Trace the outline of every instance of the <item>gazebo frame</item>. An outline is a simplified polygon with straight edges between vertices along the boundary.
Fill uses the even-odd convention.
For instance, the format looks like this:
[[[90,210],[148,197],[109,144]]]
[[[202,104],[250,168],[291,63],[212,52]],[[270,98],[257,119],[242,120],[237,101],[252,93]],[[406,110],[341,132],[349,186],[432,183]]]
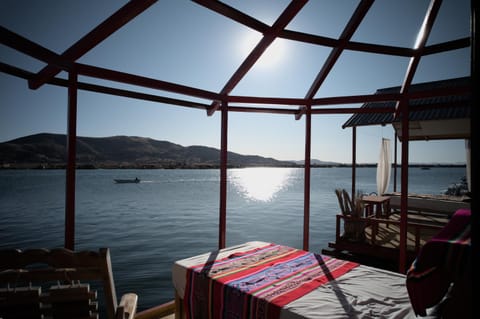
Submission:
[[[286,29],[288,24],[306,4],[307,0],[293,0],[271,26],[219,1],[206,0],[193,1],[214,12],[239,23],[263,34],[263,38],[233,74],[220,92],[213,92],[193,87],[80,63],[76,61],[128,22],[154,4],[156,0],[132,0],[125,5],[62,53],[58,54],[5,28],[0,26],[0,43],[48,64],[41,71],[34,73],[0,62],[0,71],[26,79],[31,89],[37,89],[46,84],[68,87],[68,109],[66,189],[65,210],[65,247],[73,250],[75,241],[75,195],[77,90],[83,90],[175,105],[204,109],[210,116],[217,111],[221,112],[220,200],[218,246],[225,248],[227,199],[227,185],[228,113],[233,112],[266,113],[271,114],[291,114],[298,120],[305,115],[305,164],[303,248],[309,250],[310,186],[311,125],[312,115],[333,114],[375,113],[392,112],[383,108],[329,108],[324,106],[381,101],[396,101],[394,116],[402,117],[402,131],[405,132],[401,155],[401,238],[399,271],[405,272],[406,236],[409,150],[408,145],[409,99],[454,94],[473,94],[473,101],[478,101],[476,92],[470,85],[450,92],[434,90],[410,93],[409,89],[421,58],[428,55],[464,48],[471,46],[471,75],[473,83],[478,83],[478,43],[476,38],[478,6],[475,1],[471,1],[471,36],[430,46],[426,43],[442,1],[432,0],[426,13],[416,48],[409,48],[356,42],[351,40],[374,0],[361,0],[339,38],[335,39]],[[303,99],[291,98],[236,96],[230,94],[268,47],[277,38],[292,40],[332,48],[329,55]],[[410,59],[399,93],[341,96],[314,98],[317,92],[342,54],[346,50],[405,57]],[[101,79],[206,99],[212,102],[207,104],[87,83],[77,81],[79,75]],[[287,108],[269,107],[235,106],[234,103],[291,106]],[[472,142],[472,164],[479,162],[475,142]],[[68,71],[68,80],[56,77],[60,71]],[[478,222],[477,214],[472,214],[474,223]],[[472,176],[476,176],[476,167],[472,166]],[[472,189],[475,194],[477,185],[473,182]],[[472,210],[477,209],[476,203],[472,202]],[[471,243],[476,243],[476,231]],[[353,172],[353,184],[356,179]]]

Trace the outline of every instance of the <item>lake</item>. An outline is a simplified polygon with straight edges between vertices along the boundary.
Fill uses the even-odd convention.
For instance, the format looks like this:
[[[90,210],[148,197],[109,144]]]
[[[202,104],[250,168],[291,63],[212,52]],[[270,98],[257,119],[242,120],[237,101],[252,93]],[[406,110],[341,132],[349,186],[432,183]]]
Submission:
[[[100,247],[109,247],[111,251],[112,265],[118,296],[129,291],[139,294],[139,311],[172,300],[174,296],[170,273],[173,261],[216,249],[218,244],[219,170],[77,170],[76,192],[76,250],[88,249],[96,250]],[[303,238],[303,169],[293,168],[249,168],[228,170],[227,211],[227,225],[226,238],[227,246],[254,240],[267,241],[302,248]],[[63,247],[64,225],[65,172],[61,170],[0,170],[0,249],[14,248]],[[313,168],[311,172],[311,186],[310,251],[319,252],[335,239],[335,215],[340,212],[334,188],[351,189],[351,168]],[[409,193],[421,193],[440,194],[452,183],[457,182],[465,175],[465,167],[434,167],[428,170],[409,168]],[[357,189],[365,193],[375,192],[376,188],[376,167],[357,168]],[[139,184],[115,184],[113,178],[140,178]],[[393,190],[392,181],[389,190]]]

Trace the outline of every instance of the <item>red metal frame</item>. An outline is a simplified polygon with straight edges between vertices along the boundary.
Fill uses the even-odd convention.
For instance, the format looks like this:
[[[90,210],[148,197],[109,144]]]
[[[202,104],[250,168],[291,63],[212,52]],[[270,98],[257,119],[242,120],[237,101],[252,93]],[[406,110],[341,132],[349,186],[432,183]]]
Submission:
[[[304,172],[304,213],[303,236],[303,249],[307,251],[309,250],[309,239],[310,217],[310,179],[311,145],[311,106],[307,105],[306,107],[305,136],[305,149]]]
[[[224,248],[226,244],[226,219],[227,197],[227,182],[228,140],[228,104],[223,102],[221,113],[221,139],[220,162],[220,196],[219,219],[219,249]]]
[[[278,18],[272,26],[272,27],[264,31],[264,36],[238,68],[224,86],[220,93],[222,95],[228,95],[253,66],[272,42],[278,37],[279,32],[281,32],[296,15],[306,3],[306,0],[293,0],[290,4]],[[212,115],[219,107],[219,102],[214,102],[211,107],[207,112],[208,115]]]
[[[0,62],[0,71],[27,79],[31,88],[37,88],[46,83],[67,87],[69,92],[68,141],[65,247],[74,248],[75,166],[76,111],[78,89],[207,110],[210,115],[221,107],[221,148],[219,230],[219,246],[224,248],[226,237],[226,203],[228,132],[228,112],[290,114],[299,119],[306,113],[305,150],[304,247],[308,250],[309,238],[311,118],[312,114],[332,114],[393,112],[387,109],[337,108],[326,108],[322,106],[380,101],[397,101],[396,115],[402,114],[402,127],[407,136],[402,146],[402,233],[405,234],[408,184],[408,99],[449,94],[445,90],[413,93],[408,92],[419,61],[423,56],[472,46],[472,75],[475,80],[478,76],[476,58],[478,51],[476,37],[476,14],[478,5],[472,2],[472,36],[426,47],[426,40],[431,29],[441,1],[433,0],[425,18],[425,36],[415,49],[349,41],[372,4],[373,0],[362,0],[338,39],[331,38],[284,29],[308,1],[304,0],[293,0],[272,26],[266,24],[219,1],[207,0],[194,0],[198,4],[261,33],[265,35],[218,93],[183,85],[74,62],[79,58],[153,4],[155,0],[132,0],[60,55],[0,26],[0,43],[47,63],[46,67],[36,74]],[[230,96],[229,94],[276,38],[280,38],[329,47],[332,51],[303,99],[293,98]],[[314,98],[322,84],[344,50],[399,56],[411,58],[400,93]],[[201,103],[86,83],[78,82],[77,75],[81,75],[186,95],[206,99],[207,103]],[[356,131],[354,127],[352,145],[352,182],[353,196],[355,191]],[[235,106],[230,103],[262,104],[292,106],[296,108]],[[470,87],[451,90],[450,94],[462,94],[472,92]],[[60,70],[69,71],[69,81],[55,77]],[[405,261],[405,236],[403,235],[400,260]],[[472,157],[478,158],[473,142]],[[400,270],[405,271],[405,264],[400,262]],[[477,187],[473,181],[472,188]]]
[[[72,70],[69,74],[68,103],[68,116],[67,123],[68,121],[67,134],[67,157],[66,180],[65,221],[65,247],[74,251],[75,241],[75,191],[76,169],[76,146],[77,106],[77,74]]]
[[[64,52],[61,56],[64,59],[73,62],[85,54],[128,22],[156,2],[158,0],[131,0],[115,13],[108,18]],[[39,72],[29,82],[29,87],[32,89],[36,89],[58,74],[61,69],[49,64]]]
[[[363,0],[357,7],[354,13],[347,24],[340,36],[338,45],[333,48],[315,79],[307,93],[305,97],[307,99],[313,99],[315,95],[332,69],[341,54],[345,49],[346,45],[351,38],[365,16],[373,3],[373,0]]]
[[[402,118],[402,144],[401,197],[400,234],[400,247],[399,270],[401,273],[405,273],[407,269],[406,261],[407,247],[407,231],[408,197],[408,174],[409,152],[409,113],[408,100],[402,96],[396,106],[395,116],[401,112]],[[422,53],[431,30],[437,14],[440,8],[441,0],[432,0],[421,28],[418,34],[417,45],[415,53],[411,58],[400,92],[402,95],[408,92],[421,57]]]

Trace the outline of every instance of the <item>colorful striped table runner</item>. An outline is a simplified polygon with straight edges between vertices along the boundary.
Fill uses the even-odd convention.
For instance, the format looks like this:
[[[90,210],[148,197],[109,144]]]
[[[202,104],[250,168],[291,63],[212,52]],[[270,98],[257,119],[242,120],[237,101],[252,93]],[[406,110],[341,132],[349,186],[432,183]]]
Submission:
[[[357,263],[337,259],[277,244],[271,244],[244,252],[233,254],[225,258],[190,267],[187,272],[187,281],[184,301],[187,318],[278,318],[282,307],[310,292],[321,285],[340,276],[356,267]]]

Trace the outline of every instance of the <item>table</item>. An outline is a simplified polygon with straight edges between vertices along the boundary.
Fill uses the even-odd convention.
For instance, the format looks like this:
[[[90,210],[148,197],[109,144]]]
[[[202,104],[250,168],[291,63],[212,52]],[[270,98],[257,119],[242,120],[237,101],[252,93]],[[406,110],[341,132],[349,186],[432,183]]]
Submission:
[[[268,305],[267,312],[256,312],[248,318],[291,319],[306,318],[353,318],[370,317],[374,314],[381,318],[397,319],[414,318],[414,314],[405,285],[405,275],[364,265],[360,265],[320,254],[312,254],[298,249],[266,242],[254,241],[213,251],[176,261],[172,268],[172,280],[175,287],[177,318],[210,318],[202,314],[205,310],[212,314],[212,318],[223,318],[219,312],[234,314],[242,312],[242,315],[234,318],[244,318],[244,312],[259,306]],[[274,311],[282,304],[279,316],[269,316],[268,312]],[[262,288],[271,278],[276,283],[267,289]],[[248,307],[243,307],[245,298],[249,300]],[[328,281],[322,280],[322,273],[328,276]],[[296,276],[288,276],[289,271],[294,271]],[[273,294],[273,295],[261,297],[261,294]],[[314,261],[309,268],[309,259]],[[277,290],[282,287],[289,291]],[[281,255],[275,254],[281,251],[285,252]],[[298,264],[293,260],[303,260]],[[294,296],[293,302],[287,299]]]
[[[372,213],[375,213],[375,217],[377,218],[384,217],[382,216],[388,217],[390,213],[391,209],[390,208],[390,201],[391,197],[389,196],[366,195],[361,198],[362,202],[366,204],[371,204],[367,206],[369,210],[371,209],[372,211],[368,211],[366,215],[368,215]]]

